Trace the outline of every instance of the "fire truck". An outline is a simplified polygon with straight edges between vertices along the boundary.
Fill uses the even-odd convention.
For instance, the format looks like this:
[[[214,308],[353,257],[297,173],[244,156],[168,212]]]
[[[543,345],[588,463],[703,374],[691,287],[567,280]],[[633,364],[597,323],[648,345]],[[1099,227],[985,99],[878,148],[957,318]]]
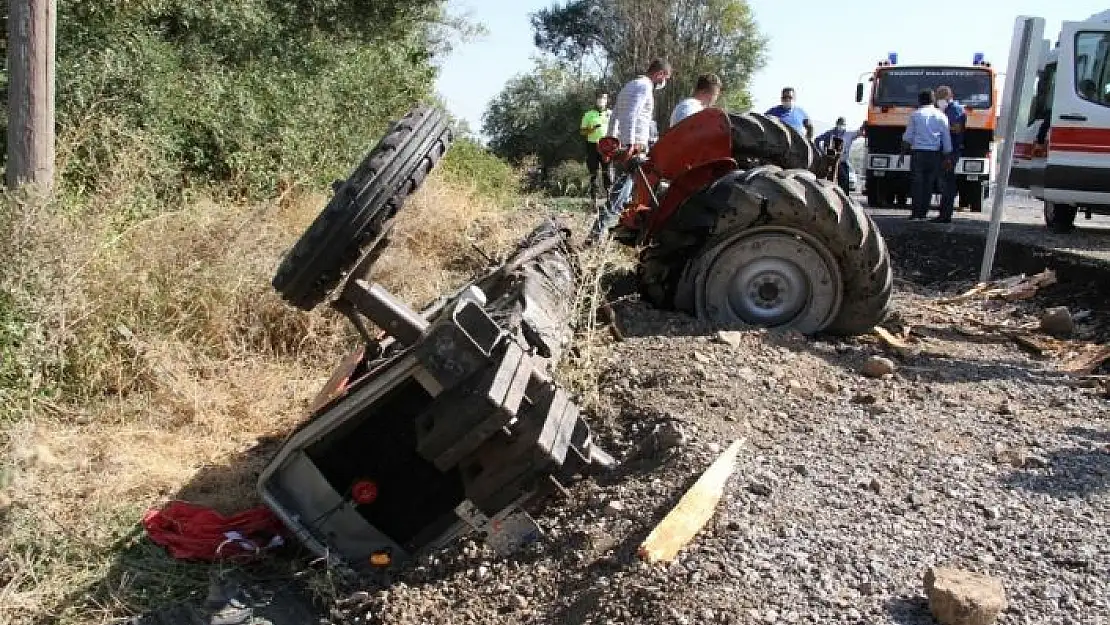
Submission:
[[[1038,69],[1035,93],[1026,111],[1021,111],[1014,138],[1014,158],[1009,182],[1012,186],[1027,189],[1044,203],[1044,221],[1050,229],[1060,232],[1072,229],[1077,213],[1082,211],[1089,220],[1093,214],[1110,214],[1110,63],[1110,9],[1081,21],[1063,22],[1056,46],[1050,49],[1048,40],[1043,40],[1036,60]]]
[[[856,101],[863,104],[865,93],[864,79],[871,83],[866,126],[865,192],[868,205],[874,207],[906,206],[911,196],[911,155],[899,163],[898,156],[909,116],[916,108],[920,91],[946,85],[952,88],[956,100],[965,107],[967,115],[963,152],[955,166],[958,183],[959,205],[981,213],[984,198],[988,196],[992,169],[991,157],[998,107],[996,88],[996,73],[982,53],[974,53],[972,63],[966,66],[932,65],[898,65],[897,53],[889,53],[888,58],[878,62],[874,70],[862,75],[856,87]]]

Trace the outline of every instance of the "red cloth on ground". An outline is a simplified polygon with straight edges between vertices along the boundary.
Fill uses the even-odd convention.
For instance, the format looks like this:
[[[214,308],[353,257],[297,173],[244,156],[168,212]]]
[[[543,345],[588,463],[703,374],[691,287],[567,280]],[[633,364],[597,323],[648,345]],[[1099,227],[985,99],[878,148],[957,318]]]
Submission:
[[[150,509],[143,515],[142,524],[151,540],[167,549],[173,558],[191,560],[212,560],[260,554],[263,550],[283,544],[284,527],[271,510],[263,505],[234,515],[225,517],[211,508],[180,501],[172,501],[160,509]]]

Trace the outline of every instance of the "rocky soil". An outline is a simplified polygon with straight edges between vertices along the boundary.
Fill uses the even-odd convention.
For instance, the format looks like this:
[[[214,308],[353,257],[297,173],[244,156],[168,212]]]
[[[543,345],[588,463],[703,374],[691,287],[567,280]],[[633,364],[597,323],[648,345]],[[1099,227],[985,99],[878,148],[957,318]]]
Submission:
[[[1110,337],[1110,303],[1105,290],[1110,270],[1028,251],[1001,249],[999,268],[1011,272],[1058,268],[1061,283],[1042,289],[1036,299],[1020,302],[976,299],[948,305],[941,300],[971,287],[978,263],[969,259],[980,241],[937,239],[936,228],[888,233],[898,270],[896,313],[885,327],[908,344],[897,348],[872,337],[815,339],[754,329],[720,333],[683,315],[650,309],[628,294],[613,305],[623,339],[602,346],[597,381],[604,403],[588,415],[606,448],[622,461],[612,474],[584,480],[534,513],[547,538],[511,558],[498,558],[480,543],[467,540],[426,558],[397,578],[372,580],[325,576],[331,585],[315,594],[343,596],[320,620],[327,623],[480,623],[663,624],[852,623],[912,625],[932,623],[923,576],[934,565],[987,575],[1004,586],[1006,598],[998,624],[1110,624],[1110,419],[1105,378],[1064,374],[1060,366],[1083,346]],[[716,456],[736,438],[744,439],[737,468],[709,526],[668,566],[648,566],[635,557],[639,543]],[[1074,328],[1066,341],[1053,340],[1039,328],[1045,308],[1066,305]],[[1015,334],[1054,348],[1043,353]]]
[[[923,277],[917,259],[901,256],[899,274],[919,281],[900,281],[893,331],[909,328],[910,346],[895,350],[872,337],[818,340],[757,330],[720,334],[684,316],[648,309],[631,296],[615,306],[624,340],[610,344],[598,382],[606,402],[592,418],[608,448],[623,460],[615,474],[577,483],[568,499],[554,502],[537,515],[548,537],[518,557],[501,559],[471,541],[429,558],[386,590],[358,591],[334,610],[331,620],[353,623],[892,623],[903,625],[932,623],[922,577],[934,564],[987,574],[1004,584],[1008,606],[997,622],[1047,625],[1110,623],[1110,419],[1105,388],[1099,380],[1061,374],[1057,357],[1035,357],[1001,331],[985,330],[973,320],[1035,327],[1043,309],[1060,301],[1047,296],[1020,303],[975,300],[945,307],[937,299],[971,286],[954,271],[933,270]],[[639,542],[721,450],[737,437],[745,440],[736,471],[711,525],[670,566],[648,567],[634,556]],[[1107,311],[1099,308],[1078,316],[1075,344],[1103,338]]]

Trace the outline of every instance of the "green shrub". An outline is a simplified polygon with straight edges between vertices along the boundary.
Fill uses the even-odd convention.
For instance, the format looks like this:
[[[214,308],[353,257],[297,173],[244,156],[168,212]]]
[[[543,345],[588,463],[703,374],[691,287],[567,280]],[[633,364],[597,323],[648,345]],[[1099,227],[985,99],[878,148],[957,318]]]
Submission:
[[[500,205],[504,206],[510,204],[518,195],[522,181],[518,172],[472,138],[465,136],[456,140],[444,161],[442,166],[445,175],[451,183],[460,186],[472,186],[480,194],[490,198]]]
[[[568,160],[560,163],[551,169],[548,174],[546,184],[546,190],[550,195],[558,197],[581,197],[589,194],[589,174],[584,162],[575,160]]]

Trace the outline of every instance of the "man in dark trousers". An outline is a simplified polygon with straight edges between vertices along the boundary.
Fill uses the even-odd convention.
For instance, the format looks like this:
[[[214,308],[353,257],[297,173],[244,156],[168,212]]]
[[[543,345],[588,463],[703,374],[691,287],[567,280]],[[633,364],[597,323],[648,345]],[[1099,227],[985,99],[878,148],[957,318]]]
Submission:
[[[958,191],[957,179],[955,165],[959,160],[962,151],[964,130],[967,120],[967,115],[963,106],[955,100],[952,89],[947,86],[941,86],[936,89],[936,107],[944,112],[949,124],[952,152],[949,162],[950,166],[943,167],[941,176],[942,184],[942,192],[939,216],[934,221],[945,223],[950,222],[953,214],[955,201]]]
[[[951,155],[952,149],[949,124],[947,118],[935,105],[934,94],[930,89],[918,93],[919,108],[911,114],[903,138],[902,147],[898,161],[899,168],[904,161],[906,154],[911,154],[912,190],[912,208],[910,220],[922,220],[926,218],[931,202],[933,192],[943,167],[952,167]]]
[[[586,164],[590,179],[589,185],[591,197],[596,203],[597,195],[597,180],[600,174],[603,191],[602,197],[607,197],[612,183],[612,175],[611,166],[607,163],[602,163],[597,144],[599,140],[605,136],[609,126],[611,112],[608,107],[608,94],[604,92],[598,92],[596,100],[596,107],[585,112],[580,124],[580,134],[585,138],[586,158]]]

